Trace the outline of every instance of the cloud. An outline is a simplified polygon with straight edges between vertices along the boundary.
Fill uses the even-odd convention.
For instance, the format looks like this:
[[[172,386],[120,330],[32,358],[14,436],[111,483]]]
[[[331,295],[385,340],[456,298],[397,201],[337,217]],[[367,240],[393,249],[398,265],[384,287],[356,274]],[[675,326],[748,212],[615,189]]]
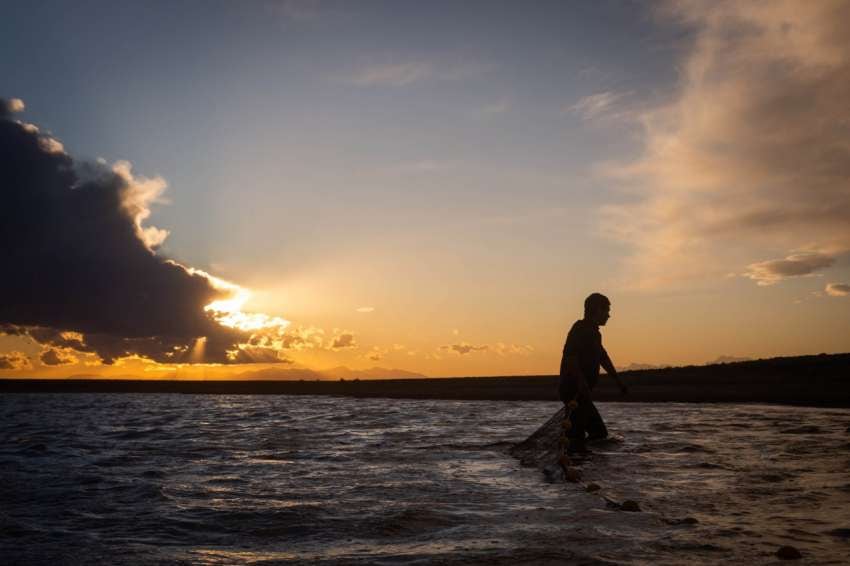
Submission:
[[[330,350],[352,349],[357,347],[357,343],[353,333],[346,331],[338,332],[333,337],[330,343]]]
[[[468,61],[446,62],[438,62],[420,59],[401,61],[369,62],[344,79],[347,83],[359,86],[368,87],[386,86],[391,87],[404,87],[419,82],[432,79],[437,80],[457,80],[485,73],[493,69],[495,65]]]
[[[359,313],[370,313],[374,311],[374,307],[368,306],[363,306],[356,309],[354,310]]]
[[[322,348],[325,332],[323,329],[312,327],[293,327],[287,328],[281,339],[281,347],[285,349],[292,349],[297,350]]]
[[[56,139],[46,135],[43,135],[38,138],[38,143],[42,151],[46,153],[53,153],[60,154],[64,153],[64,145]]]
[[[489,350],[490,346],[486,344],[476,345],[470,344],[466,342],[462,342],[453,344],[440,346],[440,349],[452,352],[461,355],[465,355],[474,352],[483,352]]]
[[[850,3],[840,1],[798,2],[791,0],[761,3],[724,0],[715,2],[668,2],[661,14],[695,31],[693,44],[682,64],[681,81],[671,101],[641,114],[645,137],[642,156],[632,163],[603,168],[627,190],[625,203],[603,210],[603,231],[633,248],[626,276],[639,288],[683,286],[696,280],[717,279],[765,254],[804,249],[834,255],[850,248],[850,120],[850,36],[843,30],[850,17]]]
[[[610,111],[618,101],[631,93],[619,93],[612,91],[605,91],[583,97],[573,104],[565,108],[564,111],[574,113],[578,115],[584,120],[590,120],[598,117]]]
[[[312,349],[324,349],[325,332],[322,328],[298,326],[283,326],[277,325],[255,332],[250,338],[245,345],[254,348],[269,348],[277,350],[293,350],[298,351]]]
[[[78,163],[56,146],[45,146],[38,128],[12,120],[7,111],[0,121],[0,236],[4,243],[0,256],[5,274],[0,280],[0,331],[29,337],[44,345],[97,354],[105,364],[134,355],[164,363],[200,361],[232,364],[251,335],[246,325],[254,327],[286,323],[280,319],[250,317],[205,309],[210,303],[241,298],[238,287],[159,255],[155,251],[168,232],[144,225],[150,214],[150,204],[158,200],[166,185],[162,179],[133,176],[129,162],[118,162],[112,169],[101,163]],[[233,328],[218,322],[226,314],[241,326]],[[204,336],[202,357],[197,356],[199,338]],[[4,101],[0,108],[21,107]]]
[[[0,354],[0,370],[11,370],[30,369],[32,365],[29,357],[22,352],[18,351],[13,351],[6,354]]]
[[[373,346],[359,357],[373,361],[379,361],[391,354],[396,354],[402,352],[407,351],[407,355],[415,355],[417,352],[408,350],[405,345],[396,343],[387,347]]]
[[[756,281],[758,285],[763,286],[772,285],[786,278],[793,277],[808,276],[819,270],[829,267],[835,263],[835,258],[819,253],[802,253],[788,256],[784,259],[778,259],[749,264],[744,276]]]
[[[276,348],[264,347],[258,347],[247,345],[240,345],[233,355],[231,355],[231,362],[240,364],[263,363],[271,363],[278,364],[278,363],[291,364],[295,361],[290,359],[280,350]]]
[[[850,295],[850,284],[832,283],[828,283],[825,288],[825,292],[830,296],[838,297],[841,296],[846,296]]]
[[[48,348],[40,354],[40,360],[42,364],[51,366],[68,365],[78,363],[78,358],[70,352],[54,348]]]
[[[464,341],[457,343],[439,346],[438,350],[453,353],[459,355],[465,355],[476,352],[491,352],[499,356],[515,355],[526,356],[535,350],[531,345],[524,345],[508,344],[501,342],[497,342],[494,344],[481,344],[475,345]]]
[[[515,355],[526,356],[535,350],[531,345],[526,345],[506,344],[502,342],[498,342],[492,346],[492,350],[500,356]]]
[[[353,349],[359,347],[353,332],[334,328],[329,338],[327,332],[321,328],[290,325],[285,327],[274,327],[254,333],[245,345],[239,347],[247,352],[249,347],[255,350],[250,350],[255,355],[259,355],[258,349],[269,349],[277,352],[281,359],[288,360],[284,354],[288,351],[320,350],[333,351],[345,349]],[[245,355],[239,357],[245,360]]]
[[[126,161],[118,161],[112,168],[112,172],[124,180],[125,188],[121,196],[121,206],[132,220],[135,227],[136,235],[150,250],[154,250],[164,242],[168,235],[168,231],[151,226],[142,226],[143,222],[151,215],[150,205],[156,202],[161,202],[161,196],[167,187],[166,182],[160,177],[149,179],[142,177],[134,177],[131,171],[132,165]]]
[[[393,350],[398,350],[398,348],[390,348],[374,346],[361,357],[373,361],[378,361],[382,359]]]

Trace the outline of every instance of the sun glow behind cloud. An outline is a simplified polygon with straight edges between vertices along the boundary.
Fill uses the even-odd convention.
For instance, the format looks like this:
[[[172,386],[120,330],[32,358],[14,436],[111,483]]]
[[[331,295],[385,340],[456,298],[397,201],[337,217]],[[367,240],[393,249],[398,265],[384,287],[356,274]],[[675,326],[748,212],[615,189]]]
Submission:
[[[215,321],[224,326],[248,332],[257,331],[265,329],[277,329],[282,331],[290,325],[290,321],[277,316],[272,316],[262,313],[245,312],[241,310],[251,297],[251,292],[245,288],[212,275],[202,270],[186,266],[180,266],[192,275],[200,275],[208,279],[215,289],[228,293],[227,298],[215,300],[204,307],[204,311],[210,313]],[[179,266],[175,261],[169,260],[169,262]]]
[[[226,294],[225,298],[215,300],[204,306],[204,310],[219,325],[248,333],[248,341],[236,344],[234,348],[227,351],[228,361],[235,363],[254,363],[259,362],[270,363],[289,362],[284,353],[286,346],[285,332],[291,323],[282,317],[243,310],[252,295],[251,291],[236,284],[212,275],[200,269],[181,265],[171,260],[166,262],[178,265],[192,275],[198,275],[207,279],[212,287]],[[190,356],[191,363],[204,363],[207,338],[202,336],[196,339],[191,349]]]
[[[214,301],[204,307],[205,311],[212,313],[214,318],[219,324],[245,331],[253,331],[276,328],[282,330],[289,326],[290,322],[280,317],[259,313],[244,312],[242,309],[251,296],[250,291],[235,285],[235,294],[231,298]]]

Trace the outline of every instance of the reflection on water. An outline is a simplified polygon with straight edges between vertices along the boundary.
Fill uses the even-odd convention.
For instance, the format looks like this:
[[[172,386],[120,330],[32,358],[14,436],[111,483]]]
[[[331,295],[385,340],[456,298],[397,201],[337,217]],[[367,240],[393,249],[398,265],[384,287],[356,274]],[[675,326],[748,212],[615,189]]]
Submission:
[[[612,431],[626,436],[623,444],[599,448],[584,466],[584,478],[602,485],[605,497],[637,500],[644,512],[627,514],[608,505],[603,497],[582,492],[574,485],[546,484],[538,470],[523,467],[505,453],[510,444],[524,439],[559,408],[556,403],[428,401],[269,396],[117,395],[11,395],[0,396],[0,554],[13,562],[201,563],[212,564],[305,560],[329,563],[399,563],[434,560],[443,563],[546,564],[576,559],[592,563],[707,563],[722,560],[769,562],[779,545],[792,544],[814,563],[841,563],[850,549],[850,410],[751,405],[600,404]]]

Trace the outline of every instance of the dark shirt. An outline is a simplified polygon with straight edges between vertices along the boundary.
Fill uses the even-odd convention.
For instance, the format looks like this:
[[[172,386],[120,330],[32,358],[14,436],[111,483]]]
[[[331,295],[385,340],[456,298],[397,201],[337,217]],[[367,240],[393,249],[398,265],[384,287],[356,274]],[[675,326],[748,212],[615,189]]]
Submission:
[[[563,391],[566,386],[571,386],[567,382],[566,361],[569,356],[576,356],[578,360],[578,365],[590,389],[594,388],[598,380],[600,365],[602,361],[607,355],[602,345],[602,338],[597,325],[582,319],[575,322],[568,333],[564,347],[560,370],[560,387]]]

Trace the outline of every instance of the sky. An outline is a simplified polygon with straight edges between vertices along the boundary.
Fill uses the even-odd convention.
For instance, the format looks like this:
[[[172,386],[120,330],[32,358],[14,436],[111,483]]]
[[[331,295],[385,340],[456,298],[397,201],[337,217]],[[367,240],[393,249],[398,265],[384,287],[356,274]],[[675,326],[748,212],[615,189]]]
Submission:
[[[259,369],[397,368],[432,376],[557,374],[564,338],[590,292],[605,292],[613,306],[602,338],[616,366],[701,364],[720,359],[850,352],[850,37],[842,29],[850,17],[850,3],[835,1],[508,2],[296,1],[52,2],[4,3],[0,29],[0,188],[3,197],[4,281],[0,287],[0,376],[228,377]]]

